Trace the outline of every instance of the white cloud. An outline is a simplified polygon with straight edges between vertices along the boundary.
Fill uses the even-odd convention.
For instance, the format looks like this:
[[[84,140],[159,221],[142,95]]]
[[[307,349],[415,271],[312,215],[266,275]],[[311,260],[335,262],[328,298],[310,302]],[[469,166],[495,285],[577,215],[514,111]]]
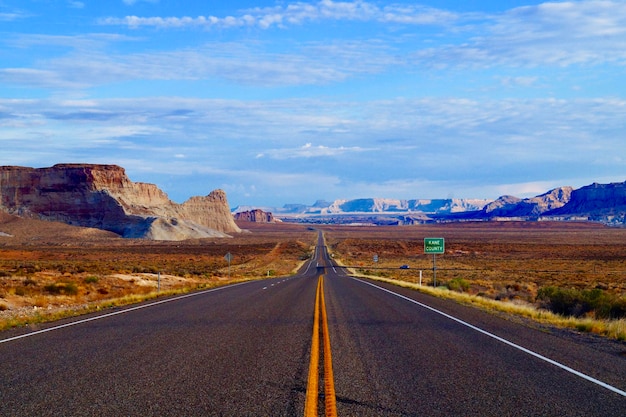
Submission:
[[[402,149],[401,153],[426,153],[432,148],[445,155],[456,153],[475,152],[472,159],[502,151],[511,155],[511,159],[522,156],[533,159],[552,158],[569,154],[583,158],[585,150],[595,152],[610,149],[613,156],[623,155],[622,136],[614,133],[626,130],[626,101],[619,98],[563,100],[547,99],[469,100],[447,99],[403,99],[362,102],[340,102],[306,99],[251,101],[165,97],[139,99],[35,100],[0,100],[0,123],[35,127],[59,122],[70,128],[91,129],[97,138],[147,134],[170,135],[193,141],[209,136],[225,140],[250,140],[250,154],[282,159],[327,156],[357,152],[362,154],[386,149]],[[280,144],[267,151],[267,137]],[[323,131],[324,143],[318,142]],[[569,146],[561,147],[564,140]]]
[[[244,184],[252,181],[259,186],[257,198],[268,194],[283,201],[297,201],[294,188],[284,189],[285,196],[276,197],[279,186],[258,178],[260,172],[290,187],[307,184],[302,193],[314,198],[362,196],[403,197],[437,198],[451,194],[460,197],[494,197],[507,193],[518,195],[547,191],[547,184],[576,186],[567,178],[580,178],[583,166],[586,178],[626,175],[624,164],[626,157],[622,134],[626,129],[626,101],[621,99],[569,100],[498,100],[406,99],[337,103],[319,100],[245,101],[165,97],[139,99],[37,100],[0,100],[0,149],[8,149],[4,164],[47,166],[51,161],[94,161],[129,164],[134,159],[133,172],[154,172],[182,176],[197,172],[227,184]],[[321,174],[333,181],[317,191],[315,183],[304,178],[318,178]],[[246,179],[246,172],[256,175]]]
[[[368,150],[360,147],[346,147],[342,146],[336,147],[332,147],[321,145],[314,146],[312,143],[307,143],[299,148],[291,148],[273,149],[262,152],[264,153],[257,154],[257,158],[261,158],[266,156],[275,159],[311,158],[322,157],[332,157],[347,153],[364,152]]]
[[[158,3],[159,0],[122,0],[123,3],[129,6],[131,6],[137,3],[143,2],[150,3]]]
[[[176,28],[195,27],[214,28],[256,27],[265,29],[329,20],[338,20],[416,25],[438,25],[447,24],[457,19],[458,15],[454,13],[438,9],[416,5],[389,5],[381,7],[374,3],[362,1],[342,2],[323,0],[316,3],[295,2],[282,6],[259,8],[244,10],[237,16],[218,17],[214,16],[182,17],[149,17],[127,16],[123,18],[116,18],[112,17],[101,19],[100,23],[106,25],[122,25],[134,28],[143,27]]]
[[[208,43],[196,48],[170,51],[117,54],[105,52],[104,44],[133,39],[115,36],[92,36],[76,37],[40,36],[28,36],[8,41],[12,46],[23,48],[44,45],[56,45],[65,46],[74,49],[70,53],[38,62],[39,68],[10,68],[0,69],[0,81],[40,88],[61,89],[80,89],[115,82],[131,80],[201,80],[217,78],[244,85],[271,86],[300,85],[321,85],[335,83],[360,74],[377,73],[396,61],[384,47],[375,42],[339,42],[327,44],[306,44],[299,50],[284,53],[268,52],[257,47],[234,43]],[[180,66],[181,61],[191,65]]]
[[[516,77],[499,77],[501,85],[508,87],[513,87],[517,86],[528,87],[533,86],[537,82],[539,78],[535,76],[518,76]]]
[[[544,193],[552,189],[563,186],[567,186],[570,185],[556,180],[551,180],[549,181],[539,181],[505,184],[501,184],[493,186],[493,193],[499,196],[507,195],[511,195],[522,198],[533,197]]]
[[[89,84],[85,79],[84,83],[78,80],[73,80],[69,77],[65,77],[64,74],[57,71],[23,68],[5,68],[0,70],[0,82],[17,85],[26,85],[30,87],[43,88],[74,89],[88,88]]]
[[[27,12],[18,9],[14,9],[9,11],[0,12],[0,22],[11,22],[31,17],[32,15]],[[2,2],[0,2],[0,8],[4,8]]]
[[[626,64],[626,3],[614,1],[592,1],[545,3],[535,6],[526,6],[512,9],[500,15],[493,15],[481,25],[475,27],[480,31],[469,41],[458,44],[451,43],[442,46],[416,51],[414,62],[418,65],[428,65],[434,67],[473,67],[484,68],[500,66],[527,66],[531,67],[544,66],[565,67],[573,65],[596,65],[610,62],[622,65]]]
[[[151,52],[113,52],[116,44],[124,42],[132,48],[140,39],[121,35],[101,34],[70,36],[25,35],[3,39],[7,45],[18,48],[58,46],[70,48],[69,53],[38,61],[35,68],[3,68],[0,73],[0,81],[33,88],[66,89],[78,90],[110,83],[134,80],[224,80],[235,84],[268,87],[314,85],[330,85],[371,75],[426,68],[530,68],[551,66],[557,68],[575,65],[597,66],[604,63],[626,65],[626,4],[612,1],[594,1],[550,3],[513,9],[498,15],[476,17],[472,15],[449,15],[443,11],[408,5],[378,6],[372,3],[322,1],[312,4],[296,2],[283,6],[245,10],[240,17],[160,18],[128,18],[134,25],[171,26],[184,27],[189,25],[242,26],[296,24],[324,19],[362,20],[400,23],[405,20],[428,21],[454,23],[436,34],[441,40],[426,48],[424,43],[414,44],[403,37],[360,40],[338,39],[333,41],[300,43],[278,47],[270,42],[212,42],[192,48]],[[537,76],[513,75],[499,77],[501,84],[510,87],[528,87],[536,85]],[[463,36],[457,39],[458,30],[465,31]],[[190,65],[181,66],[180,61]]]
[[[67,35],[29,34],[15,34],[2,39],[3,43],[10,47],[22,49],[34,47],[43,47],[47,48],[54,47],[62,47],[71,50],[91,51],[96,50],[101,50],[116,42],[136,42],[138,38],[118,34],[96,33],[91,34]]]
[[[20,17],[18,14],[14,13],[0,13],[0,21],[11,21],[15,20]]]
[[[417,47],[407,59],[414,66],[436,68],[489,68],[501,66],[518,67],[593,65],[604,63],[626,64],[626,2],[591,0],[589,1],[548,3],[511,9],[503,13],[490,15],[471,13],[463,14],[417,5],[394,4],[383,6],[371,2],[359,1],[347,2],[321,1],[314,3],[295,2],[280,6],[242,10],[240,15],[220,17],[212,16],[184,17],[149,17],[129,16],[122,18],[104,18],[99,23],[106,25],[122,25],[131,27],[186,28],[192,27],[229,29],[254,27],[265,29],[328,21],[340,21],[384,24],[390,26],[434,25],[440,31],[436,33],[437,42],[431,48]],[[370,50],[368,62],[373,63],[381,51]],[[346,68],[327,67],[338,73],[346,74]],[[388,65],[397,65],[400,61],[382,60]]]

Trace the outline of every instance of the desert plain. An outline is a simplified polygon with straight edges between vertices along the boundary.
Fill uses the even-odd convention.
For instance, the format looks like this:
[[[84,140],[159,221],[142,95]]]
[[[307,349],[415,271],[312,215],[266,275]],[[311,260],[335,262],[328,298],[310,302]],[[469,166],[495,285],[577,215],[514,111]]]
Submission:
[[[283,223],[262,224],[242,222],[238,225],[245,231],[230,238],[211,238],[180,241],[154,241],[139,239],[123,239],[109,232],[0,214],[0,328],[7,328],[130,303],[183,291],[191,291],[244,280],[291,275],[314,254],[318,229],[322,231],[329,251],[337,261],[359,275],[411,283],[425,287],[433,286],[433,255],[424,254],[424,237],[441,237],[445,239],[445,254],[436,255],[436,285],[450,292],[469,294],[492,300],[544,308],[546,287],[608,297],[619,305],[626,304],[626,229],[581,222],[477,222],[406,226],[317,226]],[[594,315],[593,311],[579,311],[584,315]]]

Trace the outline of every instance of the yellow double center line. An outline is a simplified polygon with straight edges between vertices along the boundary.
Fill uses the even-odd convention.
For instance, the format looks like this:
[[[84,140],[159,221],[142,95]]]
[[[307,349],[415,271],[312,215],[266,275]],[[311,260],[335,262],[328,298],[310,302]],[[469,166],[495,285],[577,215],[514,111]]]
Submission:
[[[330,338],[328,329],[327,316],[324,295],[324,276],[319,276],[315,304],[314,320],[312,337],[311,354],[305,403],[305,417],[318,417],[319,387],[320,340],[320,317],[323,348],[324,392],[325,404],[325,417],[337,417],[336,402],[332,364]]]

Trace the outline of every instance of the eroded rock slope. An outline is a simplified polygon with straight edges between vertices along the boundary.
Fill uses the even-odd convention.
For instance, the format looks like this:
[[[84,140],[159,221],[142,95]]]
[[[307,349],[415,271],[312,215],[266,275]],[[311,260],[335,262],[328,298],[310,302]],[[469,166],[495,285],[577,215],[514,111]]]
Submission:
[[[115,165],[75,164],[58,164],[48,168],[35,168],[12,166],[0,166],[0,210],[24,217],[63,222],[74,225],[97,228],[114,232],[124,237],[169,240],[224,236],[241,231],[235,223],[230,211],[225,192],[217,189],[204,197],[193,197],[181,204],[171,201],[165,193],[153,184],[133,182],[128,178],[123,168]]]

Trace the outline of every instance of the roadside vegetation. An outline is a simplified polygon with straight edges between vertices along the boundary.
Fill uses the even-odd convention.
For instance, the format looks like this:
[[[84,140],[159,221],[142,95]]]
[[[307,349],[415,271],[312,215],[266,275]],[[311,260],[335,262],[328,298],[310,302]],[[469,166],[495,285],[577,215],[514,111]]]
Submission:
[[[546,325],[564,327],[626,341],[626,230],[585,223],[519,223],[509,222],[400,227],[346,227],[322,226],[329,252],[356,274],[395,283],[440,297],[452,298],[462,303]],[[302,225],[250,225],[254,230],[231,239],[205,239],[181,242],[161,242],[120,239],[99,240],[69,239],[59,241],[29,238],[22,242],[6,238],[0,242],[0,329],[42,322],[180,293],[204,289],[245,280],[289,275],[314,254],[317,232]],[[434,283],[432,255],[423,255],[423,237],[445,237],[446,253],[436,256],[436,289]],[[225,256],[228,252],[233,256],[230,265]]]
[[[356,274],[394,283],[441,297],[450,298],[488,310],[511,314],[543,324],[564,327],[626,341],[626,229],[611,228],[589,223],[507,223],[480,223],[401,227],[343,228],[327,227],[326,240],[330,251]],[[424,237],[445,237],[446,253],[436,256],[436,288],[434,288],[433,255],[423,255],[423,241]]]
[[[501,301],[461,292],[451,291],[445,286],[434,288],[399,280],[362,275],[365,277],[412,289],[438,297],[450,299],[465,305],[470,305],[488,311],[516,316],[522,319],[528,319],[540,325],[546,325],[572,329],[582,332],[591,333],[621,341],[626,341],[626,319],[599,319],[592,316],[570,316],[554,313],[531,304],[524,304],[508,301]]]
[[[316,233],[300,227],[294,230],[287,228],[246,234],[230,239],[205,239],[181,242],[164,242],[118,239],[92,242],[88,241],[9,245],[12,241],[0,246],[0,330],[43,322],[191,291],[195,291],[253,279],[290,275],[313,254]],[[232,256],[230,265],[226,257],[229,252]]]

